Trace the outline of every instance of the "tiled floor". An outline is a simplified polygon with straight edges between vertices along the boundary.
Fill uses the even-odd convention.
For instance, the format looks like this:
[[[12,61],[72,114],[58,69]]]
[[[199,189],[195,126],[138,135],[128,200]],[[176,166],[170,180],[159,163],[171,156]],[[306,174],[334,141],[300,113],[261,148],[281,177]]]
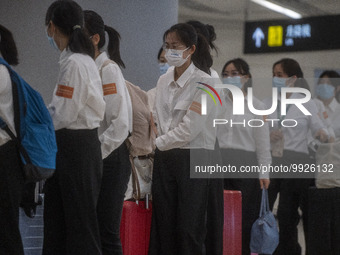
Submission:
[[[43,206],[38,206],[35,217],[32,219],[26,216],[23,210],[20,208],[20,228],[22,236],[25,254],[26,255],[42,255],[43,231]],[[298,234],[299,242],[302,248],[302,255],[305,254],[304,236],[303,231],[302,224],[301,220],[298,226]],[[274,214],[276,209],[274,205]]]
[[[20,211],[20,229],[22,237],[24,248],[25,255],[40,255],[42,254],[43,232],[43,206],[38,206],[37,208],[35,217],[32,219],[26,216],[23,210],[21,208]]]

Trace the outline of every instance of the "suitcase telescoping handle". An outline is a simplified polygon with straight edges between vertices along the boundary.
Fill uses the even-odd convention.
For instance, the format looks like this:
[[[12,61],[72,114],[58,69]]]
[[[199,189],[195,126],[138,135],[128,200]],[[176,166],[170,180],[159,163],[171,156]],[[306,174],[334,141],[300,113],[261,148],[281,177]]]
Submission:
[[[149,209],[149,194],[146,194],[145,201],[146,209]]]
[[[134,198],[136,202],[137,205],[139,205],[139,201],[141,198],[140,184],[139,183],[138,176],[134,163],[132,155],[130,155],[131,168],[132,172],[131,175],[132,173],[133,190]],[[145,196],[145,203],[146,209],[149,209],[149,198],[150,194],[147,193]]]
[[[149,209],[149,194],[146,194],[145,199],[145,208],[148,209]],[[137,200],[135,201],[138,206],[139,204],[139,200]]]

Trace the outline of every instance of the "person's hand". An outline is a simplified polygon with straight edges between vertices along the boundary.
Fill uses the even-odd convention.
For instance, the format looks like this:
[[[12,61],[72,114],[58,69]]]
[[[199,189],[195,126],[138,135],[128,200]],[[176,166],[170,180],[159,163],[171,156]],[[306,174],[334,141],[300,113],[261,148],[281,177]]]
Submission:
[[[270,133],[270,141],[272,142],[276,142],[282,139],[283,137],[282,132],[279,128],[278,130],[275,130]]]
[[[317,140],[318,139],[320,142],[324,143],[328,141],[328,136],[324,130],[323,129],[319,129],[316,134],[315,136]]]
[[[261,189],[266,188],[264,189],[268,189],[268,188],[270,184],[270,180],[268,179],[261,179],[259,180],[260,182]]]

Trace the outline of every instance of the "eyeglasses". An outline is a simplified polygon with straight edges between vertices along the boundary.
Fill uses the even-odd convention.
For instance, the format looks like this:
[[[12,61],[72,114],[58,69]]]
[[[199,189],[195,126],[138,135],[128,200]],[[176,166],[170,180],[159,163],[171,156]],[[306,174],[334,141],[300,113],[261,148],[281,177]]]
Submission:
[[[165,50],[171,49],[175,50],[179,49],[183,49],[187,48],[187,47],[183,45],[177,44],[170,45],[166,43],[164,43],[162,47],[164,51]]]

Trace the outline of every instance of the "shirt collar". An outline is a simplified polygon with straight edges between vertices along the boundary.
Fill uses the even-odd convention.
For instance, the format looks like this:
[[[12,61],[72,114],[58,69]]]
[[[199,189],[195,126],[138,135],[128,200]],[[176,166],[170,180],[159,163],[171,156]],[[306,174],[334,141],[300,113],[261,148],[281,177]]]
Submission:
[[[60,63],[67,59],[73,52],[71,51],[67,48],[65,48],[61,53],[60,55],[59,62]]]
[[[184,72],[178,79],[177,81],[174,81],[175,69],[175,68],[169,71],[169,75],[171,75],[171,79],[169,83],[169,84],[173,82],[182,88],[183,88],[186,83],[189,79],[193,73],[195,69],[195,66],[192,62],[187,69]]]
[[[327,106],[333,111],[331,112],[335,112],[336,109],[338,105],[338,103],[335,98],[336,97],[334,97],[330,104]]]
[[[95,60],[96,65],[99,70],[100,70],[102,66],[107,59],[109,59],[107,54],[105,51],[103,52],[99,55],[98,56]]]

